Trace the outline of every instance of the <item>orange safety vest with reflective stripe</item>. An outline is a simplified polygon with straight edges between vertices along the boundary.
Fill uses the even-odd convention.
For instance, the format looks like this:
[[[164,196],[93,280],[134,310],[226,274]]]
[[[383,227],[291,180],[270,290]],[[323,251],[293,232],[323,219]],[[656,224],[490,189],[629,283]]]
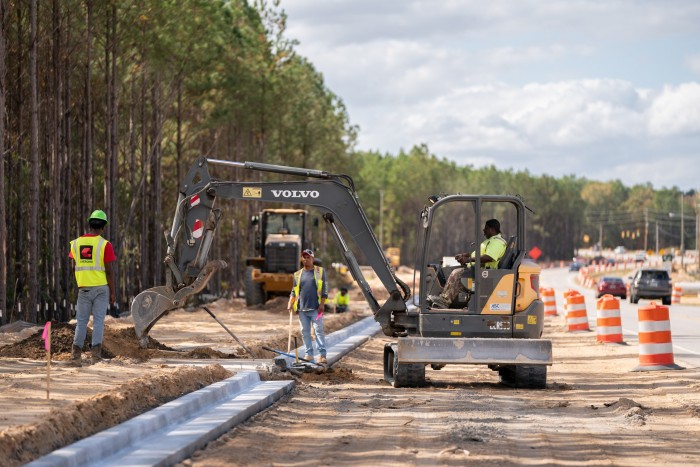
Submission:
[[[323,286],[323,268],[319,266],[314,266],[314,277],[316,281],[317,287],[317,291],[319,304],[321,303]],[[301,275],[304,270],[303,268],[294,273],[294,286],[293,290],[296,298],[294,302],[293,310],[297,312],[299,300],[300,286]]]
[[[91,287],[108,285],[104,260],[105,247],[107,240],[100,236],[86,236],[75,239],[70,243],[72,255],[75,262],[75,275],[78,287]]]

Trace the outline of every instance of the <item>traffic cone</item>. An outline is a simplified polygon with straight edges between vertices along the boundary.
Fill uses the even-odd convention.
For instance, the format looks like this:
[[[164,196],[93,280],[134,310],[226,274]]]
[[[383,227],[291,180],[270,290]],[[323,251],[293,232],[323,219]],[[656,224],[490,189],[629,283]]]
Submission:
[[[612,343],[623,343],[620,307],[620,299],[611,295],[607,294],[596,301],[597,317],[596,322],[597,342]]]
[[[681,303],[682,289],[680,286],[675,286],[673,287],[672,296],[672,304],[679,304]]]
[[[638,307],[639,365],[632,371],[671,370],[684,369],[674,363],[674,359],[669,317],[669,310],[667,306],[659,305],[655,302],[651,302],[648,306]]]
[[[566,314],[567,328],[567,332],[580,331],[590,331],[585,302],[585,297],[577,291],[571,291],[566,298],[567,306],[567,316]]]
[[[544,303],[544,316],[557,316],[556,305],[555,290],[552,288],[542,288],[541,291],[542,299]]]

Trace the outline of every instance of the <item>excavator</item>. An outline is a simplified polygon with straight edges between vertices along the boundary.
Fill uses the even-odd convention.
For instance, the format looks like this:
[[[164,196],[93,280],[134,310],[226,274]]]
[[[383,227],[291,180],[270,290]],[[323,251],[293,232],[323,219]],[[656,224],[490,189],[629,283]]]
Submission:
[[[526,206],[520,197],[513,195],[440,194],[431,196],[417,217],[415,270],[412,287],[397,277],[364,212],[351,176],[319,170],[254,162],[238,162],[199,157],[192,165],[181,185],[171,229],[165,232],[167,251],[165,258],[166,284],[142,291],[132,302],[131,309],[136,335],[142,348],[148,346],[148,331],[169,311],[183,306],[188,297],[201,291],[215,272],[227,265],[222,259],[209,259],[210,248],[222,214],[216,203],[220,200],[257,201],[316,207],[337,242],[347,266],[384,334],[396,340],[385,345],[383,357],[384,379],[394,387],[418,387],[426,384],[426,367],[436,370],[452,364],[480,364],[498,372],[501,383],[515,388],[546,388],[547,367],[552,364],[552,342],[542,338],[544,323],[544,306],[539,294],[539,266],[527,257],[525,245]],[[504,230],[508,229],[506,252],[499,261],[497,270],[479,266],[481,226],[490,217],[499,218]],[[461,266],[451,255],[467,247],[477,259],[461,276],[462,292],[447,308],[434,308],[427,297],[441,292],[449,273]],[[237,173],[256,171],[284,175],[281,181],[224,181],[211,177],[210,166],[235,168]],[[381,303],[363,275],[360,260],[373,271],[386,291],[387,298]]]

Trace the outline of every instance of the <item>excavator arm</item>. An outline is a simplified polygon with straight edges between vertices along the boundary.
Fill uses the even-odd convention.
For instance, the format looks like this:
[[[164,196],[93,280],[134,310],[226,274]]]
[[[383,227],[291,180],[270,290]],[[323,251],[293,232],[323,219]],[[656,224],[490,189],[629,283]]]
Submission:
[[[142,346],[147,345],[147,334],[154,324],[170,310],[183,306],[188,297],[201,291],[215,272],[227,266],[223,260],[208,260],[210,248],[222,213],[216,206],[217,199],[229,199],[310,205],[319,208],[336,241],[353,276],[385,334],[391,336],[401,335],[404,331],[395,316],[406,313],[406,302],[410,296],[410,288],[396,277],[361,207],[351,178],[346,175],[337,175],[322,171],[252,162],[231,162],[200,157],[193,164],[181,186],[171,230],[165,233],[167,247],[166,260],[166,284],[143,291],[132,302],[131,311],[137,336]],[[303,180],[270,182],[252,181],[220,181],[210,177],[209,164],[248,170],[277,173],[307,178]],[[362,251],[366,260],[390,296],[383,304],[379,303],[364,277],[350,244],[342,234],[336,223],[341,223],[354,245]]]

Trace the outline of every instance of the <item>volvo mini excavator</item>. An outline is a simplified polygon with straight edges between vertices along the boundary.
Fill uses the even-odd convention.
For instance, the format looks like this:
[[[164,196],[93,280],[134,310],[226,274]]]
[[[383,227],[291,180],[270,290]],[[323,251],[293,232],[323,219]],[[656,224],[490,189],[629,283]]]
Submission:
[[[134,299],[131,308],[137,338],[143,347],[147,346],[149,330],[169,311],[183,306],[187,298],[203,289],[213,274],[227,265],[224,260],[209,258],[210,248],[222,212],[216,207],[219,200],[246,200],[316,207],[335,238],[351,273],[385,335],[395,338],[395,342],[387,343],[384,349],[384,379],[395,387],[414,387],[426,384],[426,366],[436,371],[449,364],[482,364],[498,372],[501,382],[512,387],[542,388],[546,386],[547,366],[552,364],[552,342],[542,338],[544,323],[543,303],[539,295],[539,266],[526,257],[525,238],[526,207],[518,196],[447,194],[430,196],[423,210],[417,215],[416,260],[413,287],[408,286],[396,276],[362,209],[351,176],[324,171],[252,162],[232,162],[199,157],[182,182],[171,229],[166,234],[166,284],[143,291]],[[497,218],[506,234],[507,248],[496,269],[481,268],[479,258],[482,226],[488,218]],[[451,271],[462,266],[455,261],[453,254],[474,250],[476,262],[462,274],[462,293],[446,308],[436,309],[429,304],[428,295],[440,293]],[[210,176],[210,165],[281,174],[294,179],[281,181],[221,181]],[[372,269],[388,293],[388,298],[380,304],[362,272],[358,258]]]

